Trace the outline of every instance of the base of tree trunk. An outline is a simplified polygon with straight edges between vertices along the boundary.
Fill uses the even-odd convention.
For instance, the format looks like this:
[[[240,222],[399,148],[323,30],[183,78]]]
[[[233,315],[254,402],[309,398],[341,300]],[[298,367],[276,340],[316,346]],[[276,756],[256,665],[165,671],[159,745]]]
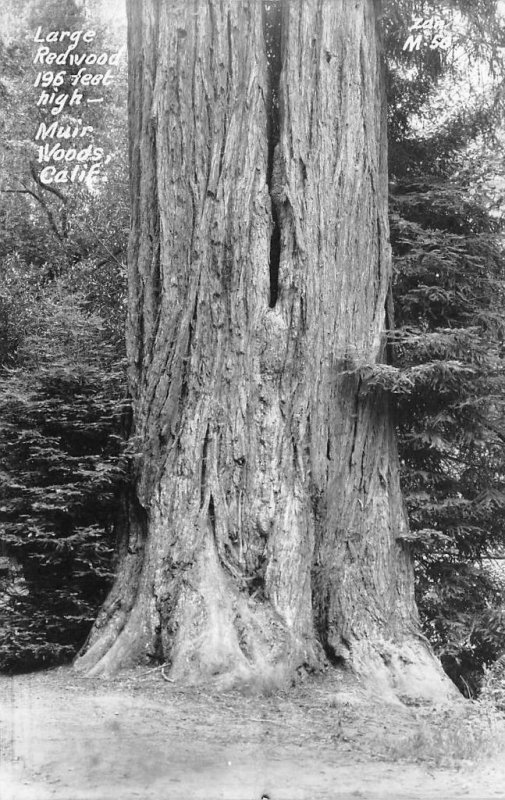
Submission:
[[[141,574],[137,589],[131,589],[131,570],[125,571],[125,580],[118,579],[124,590],[122,598],[118,588],[115,598],[103,608],[82,654],[76,659],[75,668],[92,676],[114,674],[122,669],[144,663],[170,661],[170,677],[185,684],[213,683],[222,687],[274,679],[281,685],[295,677],[298,670],[314,671],[324,663],[324,652],[313,636],[304,632],[298,620],[290,627],[269,602],[249,596],[238,590],[233,580],[220,565],[215,548],[210,543],[200,553],[196,563],[179,585],[173,607],[162,609],[153,589],[146,591]],[[137,598],[134,603],[129,602],[134,594]],[[163,617],[169,622],[163,627]]]
[[[456,687],[444,672],[440,664],[421,639],[412,638],[400,644],[386,641],[374,644],[362,643],[353,648],[353,667],[361,682],[367,685],[385,700],[402,700],[412,704],[423,703],[441,703],[463,699]]]
[[[246,660],[238,643],[239,631],[230,625],[222,639],[223,628],[220,624],[215,630],[214,642],[211,633],[199,652],[189,644],[184,654],[172,664],[168,674],[178,685],[189,686],[206,684],[222,690],[249,686],[257,690],[285,689],[295,685],[307,672],[322,673],[330,666],[324,656],[310,664],[296,657],[296,649],[283,661],[272,662],[267,651],[265,635],[258,637],[255,661]],[[352,670],[362,686],[386,701],[402,701],[413,704],[454,702],[462,698],[458,690],[423,644],[413,640],[402,645],[386,642],[375,648],[368,645],[359,648],[350,663],[340,668]],[[91,652],[77,659],[74,668],[90,677],[112,677],[123,668],[134,665],[130,658],[120,661],[121,655],[125,656],[133,640],[129,637],[116,642],[102,657],[95,661],[99,654]],[[249,631],[249,643],[253,639]]]
[[[233,579],[223,571],[213,547],[209,546],[201,555],[179,592],[176,607],[170,610],[170,630],[161,631],[160,610],[153,591],[146,591],[141,574],[136,580],[136,570],[128,560],[107,603],[102,610],[83,652],[73,664],[77,670],[91,676],[110,677],[123,669],[143,664],[170,663],[169,676],[179,684],[186,686],[206,684],[225,690],[236,686],[287,688],[307,673],[320,673],[328,668],[329,662],[315,634],[288,624],[275,610],[270,602],[245,595],[236,589]],[[406,699],[412,702],[444,702],[459,697],[459,693],[421,639],[414,636],[399,643],[387,640],[354,642],[342,666],[354,672],[362,684],[385,699]]]

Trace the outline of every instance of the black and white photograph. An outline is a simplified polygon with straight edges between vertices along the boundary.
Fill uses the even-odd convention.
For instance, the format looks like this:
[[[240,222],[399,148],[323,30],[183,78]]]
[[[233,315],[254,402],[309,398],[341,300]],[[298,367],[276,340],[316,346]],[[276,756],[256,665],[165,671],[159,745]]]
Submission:
[[[0,800],[487,800],[505,797],[505,0],[0,0]]]

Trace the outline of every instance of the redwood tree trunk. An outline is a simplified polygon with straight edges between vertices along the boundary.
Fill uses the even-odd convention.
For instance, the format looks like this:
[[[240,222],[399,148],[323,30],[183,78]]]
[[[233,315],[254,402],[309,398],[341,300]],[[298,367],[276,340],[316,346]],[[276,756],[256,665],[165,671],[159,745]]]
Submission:
[[[388,238],[385,112],[376,5],[372,0],[293,0],[279,4],[248,0],[201,0],[196,4],[129,0],[132,227],[129,257],[130,284],[128,339],[134,418],[135,481],[125,520],[126,541],[117,582],[77,663],[96,674],[154,657],[170,662],[173,678],[233,680],[277,672],[281,676],[343,658],[364,672],[391,674],[399,692],[403,681],[429,677],[428,693],[442,683],[440,671],[419,638],[410,554],[402,540],[406,525],[399,487],[396,447],[386,398],[360,381],[360,368],[383,359],[385,305],[392,268]]]

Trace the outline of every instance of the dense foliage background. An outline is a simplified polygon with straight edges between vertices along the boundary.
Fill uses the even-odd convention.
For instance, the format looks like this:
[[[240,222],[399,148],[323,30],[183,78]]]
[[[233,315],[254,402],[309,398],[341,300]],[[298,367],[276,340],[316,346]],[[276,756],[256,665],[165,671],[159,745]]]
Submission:
[[[503,58],[505,35],[502,3],[490,0],[431,3],[411,0],[387,0],[383,20],[386,38],[390,153],[390,219],[395,267],[387,364],[361,367],[364,377],[388,390],[396,407],[403,482],[417,564],[417,592],[424,630],[449,673],[467,695],[477,694],[485,668],[505,652],[504,581],[499,566],[503,555],[505,422],[503,217],[505,202]],[[112,155],[104,181],[92,189],[71,184],[54,190],[41,185],[32,137],[42,117],[34,102],[31,32],[39,25],[46,29],[96,28],[99,48],[110,51],[124,45],[125,30],[102,20],[100,1],[0,0],[4,24],[0,41],[1,149],[0,170],[1,278],[0,303],[0,460],[0,609],[0,670],[28,669],[69,659],[82,643],[112,578],[116,518],[128,472],[125,446],[128,424],[124,363],[125,255],[128,225],[125,58],[107,97],[107,112],[93,115],[94,141]],[[403,49],[416,16],[424,21],[419,49]],[[445,48],[431,46],[441,25],[449,38]]]
[[[505,286],[503,224],[505,176],[504,147],[504,69],[505,21],[500,11],[502,4],[486,0],[478,3],[389,3],[390,13],[386,19],[389,103],[390,218],[394,265],[395,332],[391,335],[390,364],[375,370],[368,378],[385,386],[396,398],[403,485],[417,562],[417,595],[425,632],[449,674],[466,695],[476,695],[486,666],[505,652],[505,618],[503,610],[505,577],[500,568],[503,555],[505,442],[504,301]],[[427,26],[419,50],[403,49],[409,7],[412,20],[422,18]],[[451,43],[447,50],[430,49],[436,30],[430,29],[429,20],[442,20]]]
[[[98,32],[92,50],[113,52],[124,45],[124,31],[104,26],[100,17],[79,3],[40,0],[36,2],[3,3],[3,34],[0,40],[1,147],[0,172],[0,222],[3,234],[0,244],[0,367],[3,377],[0,386],[0,567],[0,670],[28,669],[68,660],[82,643],[112,581],[116,507],[125,477],[124,441],[128,423],[124,365],[125,253],[128,226],[126,120],[126,67],[124,55],[114,83],[106,93],[107,114],[86,107],[85,123],[93,126],[93,144],[102,146],[111,157],[104,172],[105,179],[90,187],[75,183],[43,185],[34,138],[39,123],[54,121],[36,105],[33,31],[40,25],[43,31],[93,29]],[[58,124],[79,124],[73,109],[56,116]]]

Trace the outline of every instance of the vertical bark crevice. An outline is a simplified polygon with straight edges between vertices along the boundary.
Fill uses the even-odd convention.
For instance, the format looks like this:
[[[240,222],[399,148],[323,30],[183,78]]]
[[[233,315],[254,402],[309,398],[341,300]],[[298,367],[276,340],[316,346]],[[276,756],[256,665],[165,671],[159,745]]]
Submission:
[[[281,252],[281,232],[280,217],[275,185],[277,174],[276,166],[277,146],[279,142],[281,126],[281,120],[279,96],[280,78],[282,66],[281,38],[282,28],[282,9],[280,0],[263,0],[263,29],[267,66],[266,98],[267,114],[267,145],[268,149],[267,172],[267,185],[271,201],[272,228],[270,237],[269,268],[270,285],[269,308],[275,307],[279,292],[279,271]]]
[[[349,471],[352,472],[355,464],[354,458],[356,445],[358,437],[358,433],[360,430],[360,401],[361,379],[359,376],[355,390],[353,418],[353,425],[351,441],[351,447],[349,459]]]
[[[209,430],[208,426],[203,441],[202,452],[201,467],[200,490],[200,500],[202,509],[206,500],[207,474],[208,468],[207,464],[209,440]],[[209,515],[210,513],[210,502],[209,504]]]
[[[281,235],[278,215],[274,204],[272,204],[272,219],[273,227],[270,242],[269,264],[270,278],[270,287],[269,308],[275,307],[278,298],[279,290],[279,270],[281,250]]]
[[[219,547],[218,536],[216,526],[216,515],[214,502],[214,498],[212,494],[210,494],[208,506],[208,515],[213,536],[217,546],[219,552]]]

